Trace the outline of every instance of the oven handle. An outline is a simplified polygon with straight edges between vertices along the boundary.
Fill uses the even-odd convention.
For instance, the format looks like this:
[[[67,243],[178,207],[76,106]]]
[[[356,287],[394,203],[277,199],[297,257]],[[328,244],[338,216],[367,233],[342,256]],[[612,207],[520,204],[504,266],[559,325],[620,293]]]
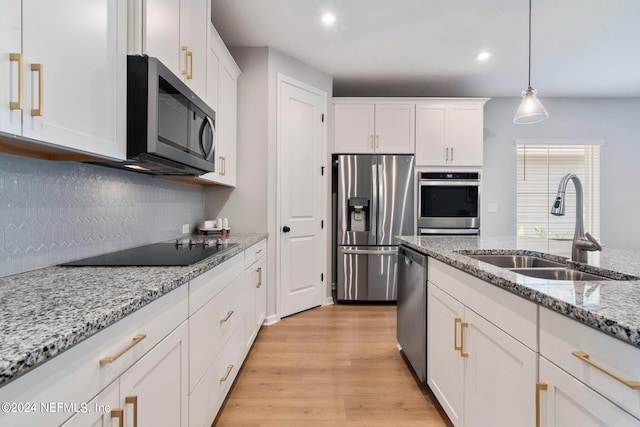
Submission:
[[[480,185],[479,181],[457,181],[435,180],[419,180],[419,185],[422,186],[478,186]]]
[[[398,253],[397,247],[385,250],[372,250],[350,249],[341,249],[341,253],[344,254],[370,255],[394,255]]]
[[[425,228],[419,228],[419,235],[479,235],[479,230],[475,228],[471,229],[458,228],[454,229],[447,229]]]

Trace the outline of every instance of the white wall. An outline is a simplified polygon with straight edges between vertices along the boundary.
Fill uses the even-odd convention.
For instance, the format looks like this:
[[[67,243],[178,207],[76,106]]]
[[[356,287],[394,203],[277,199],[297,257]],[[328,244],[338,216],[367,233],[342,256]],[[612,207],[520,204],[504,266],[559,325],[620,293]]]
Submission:
[[[637,187],[640,182],[640,98],[597,99],[541,98],[550,115],[547,121],[529,125],[516,125],[511,122],[521,98],[493,98],[485,104],[483,195],[482,228],[483,235],[513,235],[516,231],[516,156],[515,141],[519,139],[547,139],[552,138],[573,139],[603,139],[605,143],[601,150],[601,241],[611,247],[640,250],[640,229],[636,219],[640,210],[640,192]],[[487,203],[498,203],[498,213],[487,213]]]
[[[277,312],[276,289],[276,241],[281,237],[276,214],[277,146],[276,121],[277,103],[277,75],[280,73],[326,92],[329,100],[332,95],[332,77],[301,62],[281,52],[267,47],[249,48],[229,48],[242,73],[238,81],[238,163],[237,188],[231,189],[214,187],[207,190],[205,196],[205,214],[206,218],[229,217],[231,230],[269,232],[267,316],[274,316]],[[329,266],[324,277],[328,277]]]

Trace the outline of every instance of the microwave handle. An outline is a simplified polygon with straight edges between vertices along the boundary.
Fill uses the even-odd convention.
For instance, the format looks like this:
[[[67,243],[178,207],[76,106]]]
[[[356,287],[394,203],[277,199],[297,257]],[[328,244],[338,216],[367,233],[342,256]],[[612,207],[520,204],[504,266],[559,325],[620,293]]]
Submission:
[[[205,120],[202,123],[199,133],[199,142],[202,153],[205,159],[209,159],[215,149],[216,141],[216,135],[214,126],[213,122],[209,116],[205,116]],[[209,150],[206,150],[203,143],[203,136],[204,130],[207,124],[208,124],[211,130],[212,136],[212,142]]]

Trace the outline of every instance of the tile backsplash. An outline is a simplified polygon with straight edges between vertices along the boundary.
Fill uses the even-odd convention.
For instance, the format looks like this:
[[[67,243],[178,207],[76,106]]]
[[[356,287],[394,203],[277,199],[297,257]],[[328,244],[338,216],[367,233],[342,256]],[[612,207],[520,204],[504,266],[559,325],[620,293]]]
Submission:
[[[22,272],[59,263],[178,237],[182,234],[182,224],[189,224],[192,229],[204,218],[204,192],[201,187],[175,183],[140,174],[88,164],[40,160],[0,154],[0,276]]]

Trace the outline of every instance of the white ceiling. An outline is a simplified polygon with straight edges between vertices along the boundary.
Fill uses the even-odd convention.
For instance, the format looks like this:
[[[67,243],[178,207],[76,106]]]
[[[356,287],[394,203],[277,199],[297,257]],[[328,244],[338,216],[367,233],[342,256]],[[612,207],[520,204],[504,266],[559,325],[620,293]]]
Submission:
[[[213,23],[228,46],[270,46],[334,76],[334,96],[517,96],[527,86],[527,42],[528,0],[212,0]],[[640,97],[640,0],[532,0],[532,87],[538,90],[541,97]],[[320,14],[331,10],[337,17],[335,24],[327,29],[320,22]],[[481,50],[489,50],[493,56],[485,63],[475,59]]]

